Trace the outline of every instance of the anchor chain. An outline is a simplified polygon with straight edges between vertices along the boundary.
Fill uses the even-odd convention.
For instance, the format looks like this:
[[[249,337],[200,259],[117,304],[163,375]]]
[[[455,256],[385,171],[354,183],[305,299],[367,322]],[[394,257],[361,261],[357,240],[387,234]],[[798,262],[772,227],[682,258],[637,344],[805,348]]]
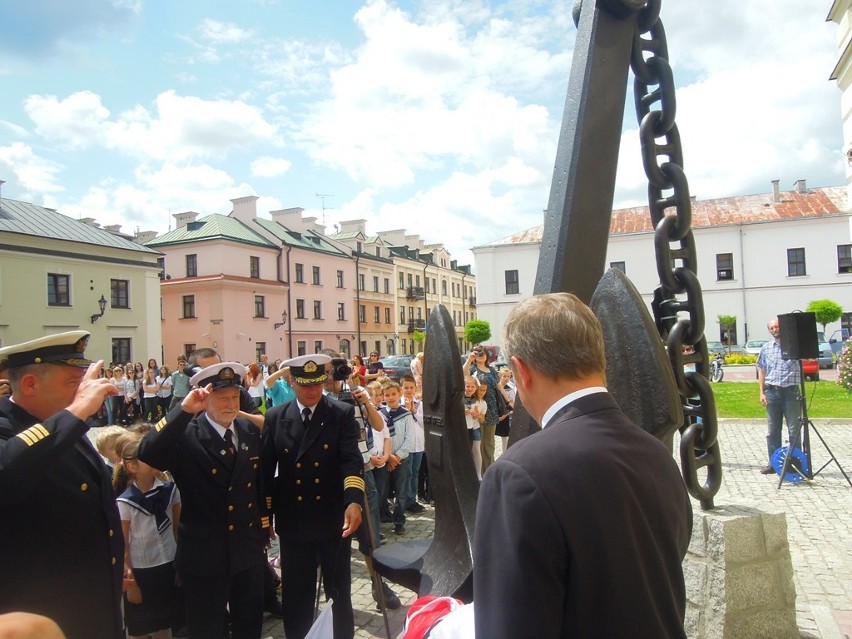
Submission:
[[[668,47],[664,28],[660,16],[661,0],[649,0],[639,13],[631,57],[631,68],[634,74],[634,102],[639,125],[642,160],[648,183],[648,197],[651,220],[655,230],[655,252],[660,285],[655,291],[652,307],[658,331],[666,343],[670,361],[684,410],[680,450],[682,471],[687,489],[705,511],[713,508],[713,498],[720,488],[722,475],[715,401],[709,382],[709,360],[704,334],[705,322],[702,290],[697,275],[697,255],[691,226],[692,208],[687,180],[683,168],[683,151],[676,122],[676,97],[672,70],[668,60]],[[685,345],[693,346],[695,352],[687,355],[682,352]],[[695,364],[696,372],[684,372],[685,364]],[[706,480],[701,483],[697,472],[706,468]]]

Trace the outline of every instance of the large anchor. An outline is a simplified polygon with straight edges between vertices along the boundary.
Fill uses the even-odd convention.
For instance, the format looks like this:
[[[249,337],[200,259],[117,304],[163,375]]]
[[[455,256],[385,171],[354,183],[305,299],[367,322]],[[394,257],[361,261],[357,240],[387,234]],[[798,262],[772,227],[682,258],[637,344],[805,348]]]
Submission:
[[[675,115],[675,94],[664,29],[659,16],[661,0],[587,0],[574,4],[574,19],[578,29],[543,236],[534,293],[571,291],[591,305],[602,324],[606,341],[608,388],[624,412],[641,427],[670,445],[675,431],[681,430],[680,452],[685,484],[704,509],[711,509],[722,480],[714,399],[708,381],[709,364],[704,333],[703,299],[696,273],[696,252],[691,226],[691,207]],[[473,471],[460,401],[462,392],[460,359],[449,314],[440,304],[431,313],[427,334],[424,377],[427,458],[435,499],[435,533],[432,541],[388,545],[374,553],[378,572],[422,594],[453,595],[469,600],[472,570],[471,549],[478,486]],[[656,262],[661,284],[654,294],[653,320],[638,292],[622,272],[611,269],[604,274],[628,70],[634,70],[635,100],[655,238]],[[537,430],[537,426],[517,401],[509,444]],[[683,345],[693,345],[695,353],[683,356]],[[703,485],[698,478],[699,468],[707,468]],[[696,372],[684,373],[685,364],[695,364]]]

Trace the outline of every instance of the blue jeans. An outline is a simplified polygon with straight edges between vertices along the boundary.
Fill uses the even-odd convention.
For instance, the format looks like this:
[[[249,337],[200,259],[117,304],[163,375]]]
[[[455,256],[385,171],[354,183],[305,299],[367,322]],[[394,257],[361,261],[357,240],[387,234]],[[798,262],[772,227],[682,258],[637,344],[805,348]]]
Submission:
[[[392,484],[396,493],[395,498],[395,503],[392,516],[394,525],[404,525],[406,521],[405,510],[405,506],[409,503],[408,490],[408,459],[404,459],[396,469],[391,472],[386,465],[379,473],[375,475],[377,488],[379,492],[379,498],[380,508],[386,507],[389,490],[389,485]]]
[[[767,442],[768,454],[770,462],[775,451],[782,446],[781,437],[782,419],[786,419],[790,444],[800,448],[802,443],[798,441],[801,425],[800,421],[801,413],[800,390],[798,385],[782,387],[767,385],[765,389],[768,431],[767,436]]]
[[[409,467],[408,472],[409,476],[408,495],[409,498],[406,504],[406,507],[413,505],[416,501],[419,472],[424,454],[424,452],[420,452],[410,453],[406,460],[406,463]]]

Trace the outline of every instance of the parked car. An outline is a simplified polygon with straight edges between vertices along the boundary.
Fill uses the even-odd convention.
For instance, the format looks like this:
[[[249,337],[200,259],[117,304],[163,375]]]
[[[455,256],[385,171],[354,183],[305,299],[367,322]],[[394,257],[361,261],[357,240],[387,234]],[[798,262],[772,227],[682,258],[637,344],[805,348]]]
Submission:
[[[379,360],[382,363],[385,374],[393,380],[398,382],[403,375],[411,374],[411,363],[414,358],[412,355],[396,355],[386,357]]]
[[[818,366],[821,369],[825,368],[830,369],[834,367],[835,359],[833,350],[829,342],[825,341],[818,342],[819,350]]]
[[[719,341],[707,341],[707,347],[708,353],[712,354],[717,353],[723,354],[727,353],[726,347]]]
[[[806,359],[802,361],[802,371],[806,381],[819,381],[820,377],[819,369],[820,369],[819,363],[817,359]]]
[[[758,355],[763,345],[769,341],[767,340],[748,340],[744,346],[745,352],[750,355]]]
[[[828,341],[834,354],[839,355],[845,343],[850,337],[850,332],[847,328],[843,328],[835,331],[831,336]]]

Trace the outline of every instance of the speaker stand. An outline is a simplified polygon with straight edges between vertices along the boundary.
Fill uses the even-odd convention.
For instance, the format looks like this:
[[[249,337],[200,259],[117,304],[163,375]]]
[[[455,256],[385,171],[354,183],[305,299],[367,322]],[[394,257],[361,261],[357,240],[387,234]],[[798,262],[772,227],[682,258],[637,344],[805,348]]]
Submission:
[[[807,411],[807,402],[805,390],[805,380],[801,358],[799,362],[800,378],[800,398],[801,406],[800,429],[795,442],[791,442],[786,452],[780,473],[780,477],[777,489],[781,487],[788,472],[795,472],[803,476],[810,481],[829,465],[834,462],[852,489],[852,481],[845,471],[825,440],[808,416]],[[813,461],[811,453],[810,438],[809,433],[812,428],[829,454],[829,460],[814,473],[813,469]],[[792,454],[801,440],[802,445],[801,449],[807,460],[806,468],[804,473],[799,469],[792,466],[791,461]]]

